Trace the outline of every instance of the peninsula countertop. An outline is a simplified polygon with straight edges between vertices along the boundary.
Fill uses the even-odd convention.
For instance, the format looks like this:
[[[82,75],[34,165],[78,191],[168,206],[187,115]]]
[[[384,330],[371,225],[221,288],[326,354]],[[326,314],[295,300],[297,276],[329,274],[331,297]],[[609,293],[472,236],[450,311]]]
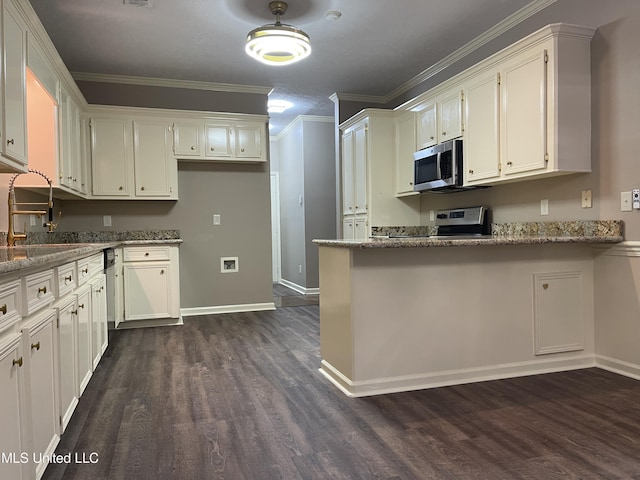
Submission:
[[[429,227],[373,227],[373,237],[365,240],[330,240],[318,239],[312,241],[320,246],[342,247],[357,249],[440,247],[490,246],[513,245],[558,244],[578,243],[585,244],[612,244],[624,242],[622,220],[582,220],[578,221],[516,222],[491,225],[492,235],[444,236],[435,235],[436,231]]]

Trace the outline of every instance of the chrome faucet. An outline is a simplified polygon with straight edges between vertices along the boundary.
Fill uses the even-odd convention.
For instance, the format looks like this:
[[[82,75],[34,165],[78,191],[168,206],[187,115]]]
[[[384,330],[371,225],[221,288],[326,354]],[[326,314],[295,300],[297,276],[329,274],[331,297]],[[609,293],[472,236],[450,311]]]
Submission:
[[[23,173],[18,173],[11,177],[9,185],[8,202],[8,222],[7,245],[11,247],[15,246],[15,242],[19,240],[23,241],[27,239],[26,228],[26,222],[23,233],[18,233],[14,231],[14,215],[36,215],[40,217],[48,214],[48,221],[42,225],[48,228],[48,232],[52,233],[59,223],[60,211],[58,217],[58,222],[53,223],[53,192],[52,181],[42,172],[30,169],[27,172],[39,175],[45,179],[49,186],[49,197],[47,203],[17,203],[15,197],[15,189],[14,185],[16,178]],[[19,205],[24,206],[28,205],[33,206],[46,206],[48,210],[19,210],[15,208]]]

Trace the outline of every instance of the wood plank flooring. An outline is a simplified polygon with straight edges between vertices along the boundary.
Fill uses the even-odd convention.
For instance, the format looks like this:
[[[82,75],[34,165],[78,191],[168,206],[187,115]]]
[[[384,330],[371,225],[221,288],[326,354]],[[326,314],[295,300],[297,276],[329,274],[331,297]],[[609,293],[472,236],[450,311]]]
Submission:
[[[226,314],[187,318],[184,326],[113,331],[110,346],[97,369],[56,452],[88,455],[97,452],[98,463],[50,464],[43,478],[48,479],[228,479],[232,480],[317,479],[640,479],[640,382],[598,369],[590,369],[357,399],[345,397],[319,373],[319,306],[303,305],[266,312]]]

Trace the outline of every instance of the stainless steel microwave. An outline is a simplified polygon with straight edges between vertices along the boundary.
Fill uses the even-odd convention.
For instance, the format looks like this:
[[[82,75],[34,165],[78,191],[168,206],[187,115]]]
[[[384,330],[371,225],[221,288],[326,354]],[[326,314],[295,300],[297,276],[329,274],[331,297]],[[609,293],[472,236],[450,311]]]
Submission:
[[[430,148],[422,149],[414,154],[414,191],[424,191],[441,192],[465,190],[462,186],[463,181],[462,168],[463,146],[461,139],[448,141]]]

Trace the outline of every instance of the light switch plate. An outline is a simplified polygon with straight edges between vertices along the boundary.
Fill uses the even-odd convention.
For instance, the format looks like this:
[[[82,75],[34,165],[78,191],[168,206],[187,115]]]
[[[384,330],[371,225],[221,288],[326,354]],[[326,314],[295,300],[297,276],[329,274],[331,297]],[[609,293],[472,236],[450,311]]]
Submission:
[[[632,211],[632,193],[629,191],[625,192],[621,192],[621,208],[620,206],[621,211]]]
[[[542,199],[540,203],[540,215],[547,216],[545,215],[549,215],[549,200],[547,199]]]

